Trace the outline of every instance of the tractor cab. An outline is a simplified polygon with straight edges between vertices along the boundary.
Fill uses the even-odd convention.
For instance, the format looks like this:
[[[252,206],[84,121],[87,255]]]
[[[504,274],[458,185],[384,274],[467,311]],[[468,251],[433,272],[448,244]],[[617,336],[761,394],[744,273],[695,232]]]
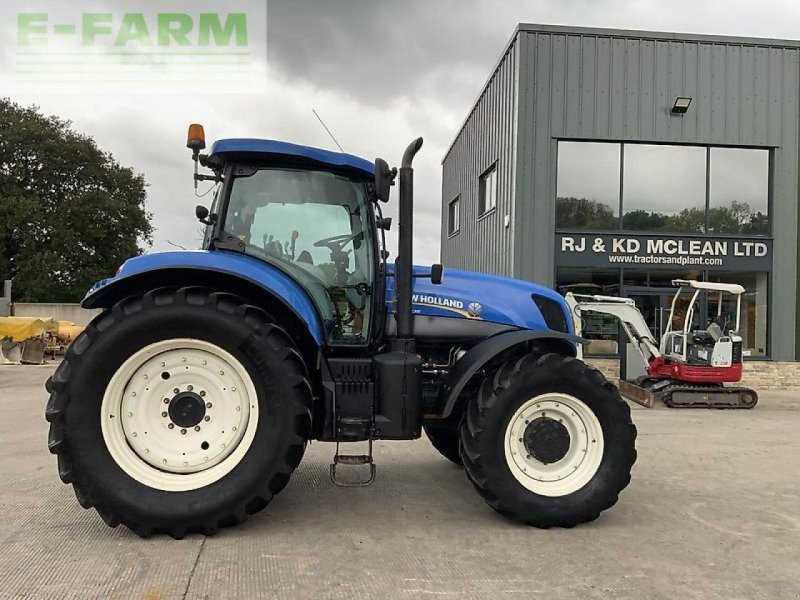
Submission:
[[[208,156],[198,157],[215,172],[215,176],[195,175],[198,180],[211,179],[218,185],[210,212],[198,206],[198,216],[208,225],[203,248],[210,250],[232,250],[255,258],[279,269],[298,283],[309,294],[322,319],[326,341],[331,346],[366,346],[370,341],[370,334],[381,327],[375,306],[379,306],[381,286],[375,286],[379,269],[375,222],[375,203],[371,201],[371,184],[374,178],[372,164],[354,156],[317,150],[278,141],[240,139],[216,141]]]

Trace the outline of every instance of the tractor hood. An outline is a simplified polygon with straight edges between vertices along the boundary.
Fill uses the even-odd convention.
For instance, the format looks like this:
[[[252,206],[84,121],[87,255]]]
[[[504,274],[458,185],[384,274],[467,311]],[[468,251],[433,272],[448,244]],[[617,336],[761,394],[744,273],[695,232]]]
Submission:
[[[445,268],[441,285],[434,284],[424,275],[430,273],[430,267],[415,266],[413,270],[415,277],[413,281],[412,310],[415,315],[456,318],[460,319],[479,320],[535,330],[548,329],[570,333],[574,331],[573,322],[563,297],[551,289],[530,282],[474,272]],[[393,308],[395,289],[394,277],[388,277],[386,301],[389,311]],[[389,263],[388,270],[392,274],[395,268]]]

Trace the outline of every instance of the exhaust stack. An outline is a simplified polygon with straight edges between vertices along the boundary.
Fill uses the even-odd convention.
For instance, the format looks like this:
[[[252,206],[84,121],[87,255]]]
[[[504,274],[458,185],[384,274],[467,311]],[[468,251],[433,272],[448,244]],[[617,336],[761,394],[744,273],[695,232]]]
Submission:
[[[406,149],[403,155],[399,175],[399,195],[398,254],[395,264],[395,280],[396,284],[395,301],[395,307],[397,326],[397,339],[406,340],[413,338],[412,325],[412,277],[413,255],[413,172],[412,163],[416,154],[422,146],[424,140],[420,137],[413,141]]]

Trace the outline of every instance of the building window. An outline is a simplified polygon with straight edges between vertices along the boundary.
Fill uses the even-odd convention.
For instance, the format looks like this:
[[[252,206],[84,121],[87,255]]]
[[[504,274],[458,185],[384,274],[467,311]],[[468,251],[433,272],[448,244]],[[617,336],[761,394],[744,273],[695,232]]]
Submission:
[[[460,224],[459,220],[460,214],[460,195],[459,195],[449,203],[448,207],[447,230],[450,236],[458,233]]]
[[[623,191],[623,211],[622,228],[626,230],[683,232],[690,233],[706,233],[706,148],[702,147],[636,144],[625,144],[624,151]]]
[[[679,289],[671,283],[676,279],[704,281],[703,270],[676,271],[668,270],[653,270],[623,269],[623,288],[624,296],[634,300],[655,341],[660,341],[670,324],[669,316],[674,298]],[[692,294],[684,291],[678,298],[671,325],[672,329],[682,329],[685,316]],[[704,315],[704,296],[700,295],[696,316]]]
[[[768,206],[769,156],[768,150],[724,148],[710,148],[710,185],[708,222],[709,226],[709,233],[720,233],[754,235],[767,235],[769,231]]]
[[[708,281],[739,284],[746,288],[741,300],[741,309],[739,334],[743,339],[743,357],[767,357],[768,345],[767,327],[768,297],[768,274],[764,272],[709,272]],[[735,302],[728,301],[723,307],[723,315],[735,321]],[[712,294],[708,294],[708,315],[717,315],[716,297]]]
[[[621,143],[565,142],[558,143],[558,165],[556,211],[556,229],[591,230],[613,230],[619,228],[620,178],[620,163]]]
[[[678,145],[561,141],[558,145],[558,166],[555,225],[557,230],[617,230],[703,234],[769,235],[769,150]]]
[[[556,277],[556,290],[564,296],[568,291],[578,295],[607,295],[618,296],[620,271],[615,269],[572,268],[558,267]],[[590,342],[584,348],[585,355],[617,355],[619,350],[618,340],[619,328],[616,317],[586,311],[582,318],[582,336]]]
[[[488,213],[496,207],[497,187],[497,169],[495,164],[479,178],[479,195],[478,212],[479,216]]]

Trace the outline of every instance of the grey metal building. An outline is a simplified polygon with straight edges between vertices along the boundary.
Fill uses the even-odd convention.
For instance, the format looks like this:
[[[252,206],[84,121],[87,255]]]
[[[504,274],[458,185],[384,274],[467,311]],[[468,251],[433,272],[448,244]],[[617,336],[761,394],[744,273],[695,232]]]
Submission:
[[[520,24],[443,159],[442,262],[447,266],[474,269],[536,281],[560,289],[634,297],[655,331],[662,327],[672,278],[699,278],[744,284],[743,334],[746,357],[793,361],[800,353],[798,290],[798,184],[800,109],[800,42],[793,41]],[[600,319],[587,325],[593,354],[617,355],[617,327]]]

